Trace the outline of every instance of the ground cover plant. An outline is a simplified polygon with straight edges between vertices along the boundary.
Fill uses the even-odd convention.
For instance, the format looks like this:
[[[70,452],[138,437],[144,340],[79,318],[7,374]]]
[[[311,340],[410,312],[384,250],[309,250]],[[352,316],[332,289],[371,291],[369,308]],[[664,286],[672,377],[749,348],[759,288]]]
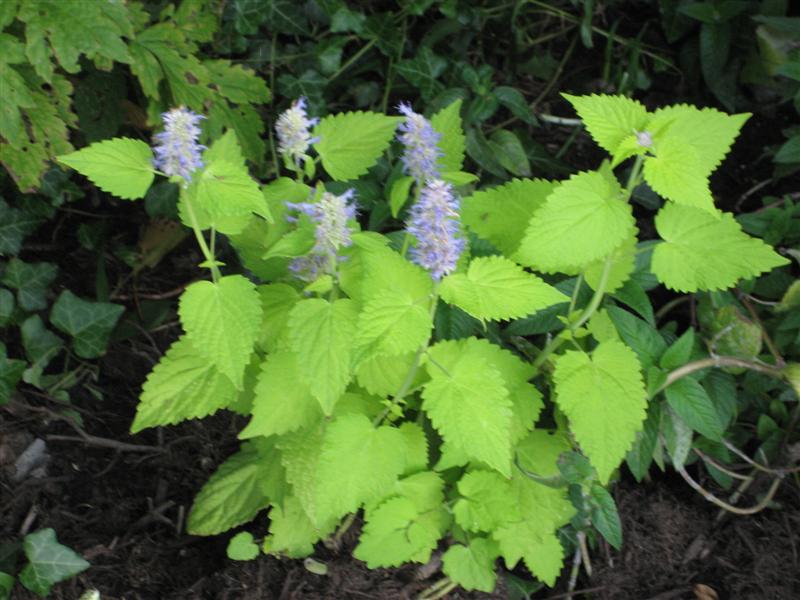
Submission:
[[[261,550],[291,557],[309,556],[318,540],[343,534],[361,508],[366,522],[354,555],[373,568],[428,561],[442,538],[453,540],[441,558],[444,578],[422,595],[439,598],[456,586],[490,592],[496,587],[495,560],[501,556],[509,570],[522,560],[533,575],[552,586],[562,568],[564,544],[579,547],[591,526],[616,548],[623,543],[618,514],[606,486],[626,456],[636,476],[644,477],[655,455],[686,476],[684,467],[695,436],[720,445],[735,409],[715,406],[713,382],[701,383],[709,367],[750,369],[790,383],[798,365],[772,365],[716,352],[700,359],[691,329],[668,347],[647,323],[604,299],[638,275],[682,292],[718,291],[790,263],[714,206],[708,180],[748,117],[679,104],[649,112],[640,103],[620,96],[567,96],[593,137],[611,156],[599,168],[559,181],[519,179],[460,198],[456,188],[477,178],[463,171],[464,139],[458,101],[427,119],[403,103],[400,117],[360,111],[311,118],[301,97],[276,122],[279,153],[293,178],[283,177],[261,186],[248,175],[235,133],[229,132],[206,148],[198,144],[202,117],[182,107],[167,112],[153,152],[145,142],[121,138],[100,142],[58,160],[82,172],[105,191],[126,199],[143,198],[157,173],[180,185],[179,214],[194,231],[212,278],[191,284],[180,298],[179,313],[184,331],[146,381],[132,431],[208,415],[224,407],[251,416],[240,451],[224,462],[197,496],[187,523],[190,532],[210,536],[243,524],[269,506],[270,525]],[[357,191],[346,184],[374,168],[398,129],[403,153],[389,166],[391,212],[406,215],[406,229],[381,233],[357,230]],[[501,322],[536,317],[542,310],[568,303],[563,329],[540,348],[528,343],[516,352],[504,342]],[[629,197],[644,180],[665,202],[654,219],[660,241],[639,241]],[[217,232],[227,234],[258,281],[224,271],[214,252]],[[245,531],[232,538],[228,554],[237,559],[256,558],[260,548]],[[612,169],[631,161],[624,185]],[[546,274],[568,294],[523,267]],[[580,300],[583,285],[593,290],[585,302]]]
[[[103,43],[72,39],[64,22],[45,22],[61,8],[14,1],[4,6],[0,79],[18,92],[0,123],[0,155],[8,171],[0,204],[0,329],[0,467],[8,464],[47,440],[46,466],[1,480],[0,595],[53,594],[58,597],[173,597],[545,597],[585,586],[602,598],[647,596],[657,592],[783,597],[800,583],[782,575],[792,558],[798,473],[798,228],[791,119],[797,95],[791,9],[784,3],[655,3],[639,14],[626,2],[371,2],[232,2],[111,3],[95,15]]]

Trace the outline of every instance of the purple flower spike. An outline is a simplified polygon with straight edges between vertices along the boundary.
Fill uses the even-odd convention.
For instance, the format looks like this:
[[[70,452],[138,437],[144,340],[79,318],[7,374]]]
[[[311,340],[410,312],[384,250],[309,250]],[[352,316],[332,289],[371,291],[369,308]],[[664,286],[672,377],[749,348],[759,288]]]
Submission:
[[[427,182],[421,193],[419,201],[413,205],[409,212],[407,231],[416,237],[418,245],[410,250],[412,261],[430,271],[432,278],[437,281],[454,270],[459,258],[465,247],[465,241],[461,235],[459,216],[459,200],[453,195],[452,186],[442,180],[434,179]]]
[[[191,181],[191,174],[197,169],[202,167],[201,153],[206,147],[198,143],[198,139],[201,133],[199,122],[205,117],[183,107],[179,107],[162,114],[164,130],[154,136],[156,143],[154,147],[155,157],[154,163],[156,167],[168,176],[181,176],[187,183]]]
[[[301,279],[311,281],[316,279],[322,274],[330,272],[331,257],[338,261],[342,259],[337,255],[340,249],[352,245],[351,231],[348,222],[356,217],[357,208],[354,199],[355,193],[353,189],[349,189],[340,196],[325,191],[318,202],[286,203],[288,208],[308,215],[316,224],[315,233],[316,243],[309,255],[293,259],[288,268]],[[294,220],[293,216],[288,219]]]
[[[275,126],[278,142],[278,150],[285,157],[292,160],[299,165],[310,145],[317,140],[310,135],[310,129],[320,121],[317,117],[309,119],[306,110],[306,99],[302,97],[293,102],[290,108],[285,111],[279,116]]]
[[[406,116],[405,121],[400,125],[398,139],[405,145],[405,151],[402,157],[406,173],[414,177],[418,185],[422,185],[429,179],[439,179],[439,168],[438,161],[443,155],[437,145],[442,136],[433,129],[430,122],[422,115],[415,112],[409,104],[401,103],[398,107],[399,112]]]

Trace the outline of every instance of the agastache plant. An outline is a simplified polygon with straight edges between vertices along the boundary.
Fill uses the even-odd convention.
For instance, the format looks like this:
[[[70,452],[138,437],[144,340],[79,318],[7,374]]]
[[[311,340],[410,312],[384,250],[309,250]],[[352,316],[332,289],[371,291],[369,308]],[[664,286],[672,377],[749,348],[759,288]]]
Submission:
[[[307,157],[308,148],[315,140],[311,137],[310,129],[319,122],[319,118],[309,118],[307,112],[306,99],[302,97],[293,102],[290,108],[285,111],[278,117],[275,127],[276,134],[278,138],[278,150],[284,158],[288,164],[300,165],[301,161]]]
[[[201,131],[199,124],[205,117],[194,112],[184,107],[180,107],[161,114],[165,130],[154,135],[155,144],[153,150],[155,154],[154,165],[166,175],[181,177],[187,185],[194,171],[203,167],[201,154],[205,147],[198,142]]]
[[[314,281],[320,274],[333,272],[336,264],[342,257],[338,255],[341,249],[351,246],[352,240],[349,222],[356,217],[357,209],[355,201],[355,190],[349,188],[341,196],[325,191],[317,202],[286,203],[288,208],[308,215],[315,224],[315,235],[316,243],[308,255],[293,259],[289,266],[290,270],[302,280]],[[296,217],[288,216],[289,221],[295,221]]]
[[[404,145],[405,149],[401,159],[404,165],[405,172],[416,180],[418,186],[424,185],[427,180],[439,178],[439,168],[438,161],[443,155],[438,145],[442,135],[435,131],[429,120],[422,115],[413,111],[412,107],[406,103],[399,103],[398,110],[406,117],[398,128],[400,132],[398,139]]]
[[[454,270],[458,260],[465,247],[465,241],[461,234],[459,220],[459,201],[454,195],[452,185],[438,179],[427,180],[418,201],[410,208],[407,231],[415,237],[418,243],[409,251],[413,261],[429,271],[436,282]]]
[[[301,99],[278,120],[280,149],[300,178],[281,178],[262,186],[248,175],[232,130],[213,145],[202,177],[181,191],[179,217],[194,230],[212,277],[188,285],[177,308],[184,333],[166,353],[144,384],[132,432],[231,410],[249,416],[239,451],[228,457],[199,492],[185,524],[192,535],[216,535],[246,524],[269,507],[269,530],[257,544],[249,530],[238,533],[229,544],[230,557],[255,557],[259,551],[294,558],[312,556],[319,541],[340,538],[363,508],[363,523],[353,555],[373,569],[427,561],[440,553],[443,576],[419,597],[440,599],[456,586],[490,592],[496,587],[498,557],[512,570],[522,561],[537,579],[554,586],[568,555],[584,556],[596,530],[615,548],[623,542],[620,522],[609,487],[623,467],[642,480],[655,458],[687,478],[691,446],[726,443],[734,411],[719,412],[715,398],[722,394],[737,402],[735,385],[720,391],[705,373],[720,367],[746,368],[772,380],[788,400],[790,369],[756,351],[757,358],[707,353],[689,328],[677,341],[673,323],[659,328],[648,302],[634,314],[617,291],[629,284],[647,299],[639,281],[651,281],[683,294],[714,292],[733,309],[737,298],[726,290],[789,262],[762,241],[746,234],[733,216],[716,208],[708,180],[748,117],[682,105],[651,112],[635,100],[618,96],[567,97],[596,141],[616,162],[557,181],[525,178],[457,194],[446,175],[461,171],[465,159],[459,100],[432,118],[448,143],[443,158],[439,135],[424,117],[401,105],[406,187],[396,206],[403,207],[416,180],[405,232],[392,231],[378,192],[370,232],[350,230],[356,209],[352,190],[336,196],[317,178],[315,195],[296,163],[309,148],[311,123]],[[385,185],[375,168],[397,133],[398,117],[362,111],[325,116],[319,124],[325,141],[315,146],[322,170],[338,184],[359,180],[365,191]],[[61,158],[111,194],[130,199],[144,197],[155,175],[149,146],[140,140],[120,139],[101,142]],[[166,131],[156,151],[165,173],[189,177],[198,163],[196,141],[176,146]],[[647,214],[634,214],[630,197],[645,180],[664,199],[652,226],[638,227]],[[227,233],[249,274],[222,274],[215,256],[214,236]],[[301,227],[265,217],[289,209]],[[624,182],[609,165],[633,160]],[[466,239],[480,240],[481,253],[465,253]],[[120,157],[120,175],[108,171],[109,156]],[[183,138],[197,125],[194,117],[184,121]],[[405,236],[401,253],[393,249],[398,235]],[[182,163],[176,147],[190,149]]]

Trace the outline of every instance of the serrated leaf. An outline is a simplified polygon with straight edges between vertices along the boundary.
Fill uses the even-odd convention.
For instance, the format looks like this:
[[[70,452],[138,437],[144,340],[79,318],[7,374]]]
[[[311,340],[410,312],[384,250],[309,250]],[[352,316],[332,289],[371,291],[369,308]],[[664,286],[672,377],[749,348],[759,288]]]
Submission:
[[[456,305],[469,314],[480,320],[507,320],[526,316],[548,307],[569,300],[566,296],[534,275],[528,273],[510,260],[499,256],[477,257],[472,260],[466,274],[460,273],[451,274],[442,280],[439,291],[441,296],[446,302]]]
[[[300,294],[293,288],[287,284],[279,283],[259,286],[258,290],[262,306],[262,322],[257,345],[269,352],[275,352],[279,347],[287,345],[286,336],[288,329],[288,317],[293,307],[300,299]]]
[[[583,451],[597,471],[600,483],[607,483],[611,475],[628,452],[646,416],[647,398],[638,361],[633,351],[621,342],[611,340],[599,344],[591,356],[581,351],[569,351],[557,359],[553,377],[555,382],[557,404],[570,420],[570,428]]]
[[[309,517],[300,501],[295,496],[288,496],[281,504],[273,505],[269,515],[270,521],[270,536],[265,540],[264,551],[280,553],[292,558],[298,558],[307,556],[313,553],[314,543],[327,536],[335,530],[337,521],[333,520],[320,526],[316,525]]]
[[[330,415],[336,402],[344,391],[351,377],[351,353],[356,331],[357,308],[353,300],[343,299],[331,303],[321,299],[306,299],[297,303],[290,313],[289,320],[291,349],[297,354],[298,372],[309,387],[313,396],[318,400],[325,414]]]
[[[239,165],[220,160],[208,164],[201,174],[196,179],[192,189],[194,195],[190,200],[196,203],[198,207],[213,219],[244,215],[255,213],[272,220],[266,201],[257,183],[251,178],[243,164]]]
[[[162,425],[171,425],[187,419],[205,417],[232,403],[237,398],[237,390],[228,378],[219,371],[207,358],[205,354],[196,350],[186,336],[174,343],[149,375],[143,386],[135,418],[131,427],[131,432],[136,433],[146,428]]]
[[[667,348],[667,345],[660,333],[652,326],[645,321],[635,316],[622,308],[614,306],[608,306],[607,312],[624,342],[635,351],[644,370],[658,364],[659,359]]]
[[[643,131],[648,121],[648,114],[646,108],[639,102],[623,96],[600,95],[576,96],[561,94],[565,99],[571,103],[594,140],[603,148],[612,155],[616,153],[622,141],[633,133]]]
[[[487,363],[482,353],[474,351],[464,355],[453,365],[448,365],[447,373],[440,367],[429,365],[427,370],[432,379],[426,385],[422,394],[424,400],[423,407],[433,424],[447,442],[476,460],[482,461],[506,475],[510,475],[511,449],[510,445],[511,425],[511,405],[507,389],[499,372]]]
[[[401,257],[399,253],[384,247],[365,249],[359,256],[362,268],[356,281],[352,291],[348,290],[350,297],[361,295],[360,300],[365,304],[374,297],[389,292],[408,295],[416,301],[429,298],[433,287],[433,283],[429,273],[420,267]]]
[[[259,511],[268,506],[271,500],[280,500],[281,490],[283,483],[283,474],[278,452],[271,446],[259,445],[253,442],[246,442],[237,453],[228,458],[215,472],[196,496],[188,517],[187,526],[188,532],[194,535],[215,535],[252,520]]]
[[[430,121],[434,130],[442,135],[437,145],[443,154],[438,163],[444,172],[458,172],[462,170],[465,153],[465,137],[460,113],[463,101],[459,99],[442,109],[431,117]]]
[[[653,251],[651,269],[660,281],[670,288],[682,292],[706,291],[729,288],[742,278],[751,278],[776,267],[788,264],[788,259],[780,256],[762,241],[746,235],[730,213],[720,213],[714,215],[697,208],[672,204],[668,204],[661,209],[656,217],[656,229],[665,242],[658,244]]]
[[[447,60],[435,54],[430,46],[425,45],[420,47],[414,58],[399,61],[395,66],[395,71],[414,86],[419,89],[424,99],[428,100],[444,89],[443,84],[437,80],[447,67]]]
[[[387,292],[372,297],[365,305],[359,316],[355,346],[356,363],[360,363],[365,354],[394,356],[416,351],[429,339],[433,323],[427,304],[427,299],[423,298],[422,302],[416,301],[409,294]]]
[[[487,240],[509,257],[513,256],[519,247],[532,216],[556,187],[557,183],[539,179],[515,179],[504,185],[476,192],[462,201],[461,220],[468,228],[482,238]]]
[[[258,545],[255,544],[253,536],[251,533],[244,531],[238,533],[230,539],[226,551],[228,558],[239,561],[247,561],[257,558],[260,552]]]
[[[635,225],[630,205],[621,199],[619,186],[598,172],[582,172],[563,183],[550,194],[541,208],[534,213],[516,256],[524,264],[546,272],[568,271],[586,266],[593,262],[606,256],[620,246],[631,234]]]
[[[480,532],[490,532],[505,522],[521,519],[515,498],[507,479],[495,472],[478,470],[469,472],[462,477],[458,484],[458,490],[461,498],[457,500],[453,507],[453,512],[456,522],[467,531]]]
[[[394,134],[396,126],[400,119],[376,113],[358,111],[337,114],[323,118],[314,130],[314,136],[320,139],[314,145],[321,158],[326,172],[336,181],[346,181],[356,179],[365,174],[369,168],[373,166],[388,147]]]
[[[494,537],[498,541],[505,561],[508,566],[515,565],[521,558],[530,571],[539,579],[552,587],[560,574],[564,561],[564,550],[555,532],[542,532],[541,527],[530,520],[526,520],[507,527],[502,528],[494,533]]]
[[[205,281],[196,282],[189,286],[181,297],[178,311],[188,339],[197,350],[202,353],[224,374],[231,379],[237,389],[242,389],[244,370],[248,363],[256,340],[261,319],[261,304],[255,285],[239,274],[220,278],[216,283]]]
[[[637,240],[635,228],[632,236],[611,253],[611,263],[604,289],[609,294],[616,291],[624,285],[634,271],[637,251]],[[583,273],[586,281],[593,289],[597,289],[605,268],[606,258],[597,261],[587,266]]]
[[[59,162],[76,170],[88,178],[101,189],[123,199],[136,199],[144,197],[154,178],[153,155],[149,146],[143,141],[126,138],[117,138],[96,143],[76,152],[58,157]]]
[[[691,428],[712,440],[719,441],[724,431],[724,428],[713,403],[701,385],[695,380],[689,377],[684,377],[674,382],[665,389],[664,393],[670,406],[681,419]]]
[[[592,525],[596,528],[611,546],[618,550],[622,547],[622,528],[616,504],[610,493],[603,487],[595,483],[592,486],[590,492],[591,504],[592,504],[590,513]]]
[[[396,394],[401,387],[415,360],[416,353],[409,353],[402,356],[368,355],[363,358],[356,368],[355,374],[358,384],[371,394],[381,397],[385,397]]]
[[[368,519],[362,531],[359,542],[353,553],[354,557],[366,562],[369,569],[398,566],[406,562],[427,562],[441,535],[436,522],[429,514],[422,514],[411,499],[403,497],[395,497],[389,499],[370,512]]]
[[[56,328],[73,337],[73,347],[77,355],[82,358],[96,358],[101,356],[105,353],[111,333],[125,309],[120,305],[102,302],[93,302],[81,299],[68,290],[64,290],[53,305],[50,315],[50,321]]]
[[[492,540],[484,538],[475,538],[470,541],[468,546],[457,544],[450,547],[442,556],[442,570],[451,580],[467,590],[477,590],[490,593],[494,590],[496,582],[496,576],[494,564],[498,554],[497,544]]]
[[[317,477],[318,484],[315,520],[322,521],[356,511],[362,504],[380,497],[391,489],[405,467],[405,439],[398,429],[388,426],[374,427],[368,418],[362,415],[347,415],[335,419],[326,429],[319,459]]]
[[[243,439],[259,436],[279,435],[309,426],[319,421],[323,415],[319,403],[311,393],[309,386],[299,377],[296,355],[290,352],[279,352],[270,355],[262,365],[255,391],[252,413],[253,417],[249,424],[238,436]]]
[[[27,589],[43,597],[49,594],[53,585],[81,573],[90,567],[90,563],[85,560],[71,549],[57,542],[55,531],[51,527],[26,535],[23,546],[28,563],[19,574],[19,580]]]

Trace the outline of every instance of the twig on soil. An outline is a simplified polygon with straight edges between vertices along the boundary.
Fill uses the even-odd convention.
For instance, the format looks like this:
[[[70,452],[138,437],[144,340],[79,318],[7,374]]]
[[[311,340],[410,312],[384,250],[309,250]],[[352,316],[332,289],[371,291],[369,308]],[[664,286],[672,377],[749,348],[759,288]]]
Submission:
[[[800,472],[800,467],[774,469],[761,464],[749,457],[735,446],[723,438],[722,441],[726,448],[744,460],[755,469],[775,476],[781,478],[791,473]]]
[[[57,435],[53,434],[45,437],[49,441],[81,442],[89,445],[114,449],[119,451],[132,452],[155,453],[164,453],[165,449],[152,446],[131,444],[111,439],[94,436],[84,432],[83,435],[75,436]]]
[[[29,531],[33,523],[38,515],[38,509],[36,505],[32,505],[23,522],[20,528],[19,533],[20,537],[25,537]]]
[[[568,583],[568,592],[564,597],[568,600],[572,600],[573,596],[573,592],[576,586],[582,557],[581,545],[579,543],[579,547],[576,550],[573,558],[573,562]]]
[[[560,593],[549,597],[544,600],[558,600],[565,599],[572,596],[577,595],[584,595],[604,590],[606,586],[596,586],[594,587],[586,588],[579,590],[575,590],[570,592]]]
[[[731,513],[739,515],[749,515],[757,513],[768,507],[782,481],[782,477],[776,477],[772,483],[764,498],[757,504],[751,507],[745,508],[740,508],[727,503],[705,489],[689,475],[683,467],[676,469],[685,481],[708,501]]]

